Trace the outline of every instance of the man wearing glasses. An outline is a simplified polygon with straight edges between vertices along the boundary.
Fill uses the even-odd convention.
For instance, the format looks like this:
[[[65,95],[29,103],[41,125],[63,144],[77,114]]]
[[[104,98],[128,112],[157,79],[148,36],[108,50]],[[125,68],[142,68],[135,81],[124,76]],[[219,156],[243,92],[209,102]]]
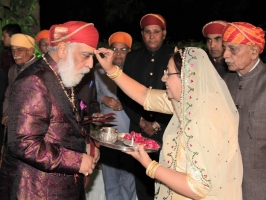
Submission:
[[[105,191],[106,199],[108,200],[119,199],[136,200],[136,196],[135,183],[133,172],[133,159],[128,155],[122,152],[115,150],[109,148],[101,147],[101,160]],[[120,132],[129,133],[129,119],[124,110],[117,96],[117,92],[118,88],[116,84],[108,77],[102,67],[98,65],[95,71],[95,76],[98,101],[100,104],[101,109],[101,113],[105,114],[113,112],[115,115],[116,121],[112,123],[112,127],[113,126]],[[127,33],[123,32],[114,32],[109,38],[108,43],[111,49],[114,51],[113,64],[119,66],[117,67],[123,68],[124,62],[126,58],[127,54],[131,50],[132,40],[131,36]]]

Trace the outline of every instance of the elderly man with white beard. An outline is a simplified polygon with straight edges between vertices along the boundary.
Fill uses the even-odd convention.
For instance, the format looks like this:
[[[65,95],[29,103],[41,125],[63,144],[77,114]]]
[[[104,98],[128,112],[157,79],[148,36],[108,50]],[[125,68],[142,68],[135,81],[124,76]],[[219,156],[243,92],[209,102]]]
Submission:
[[[14,58],[15,64],[11,66],[8,72],[8,86],[5,93],[5,99],[3,105],[3,113],[2,124],[6,126],[8,125],[8,104],[10,87],[15,80],[19,73],[20,73],[33,63],[37,61],[37,59],[34,53],[34,45],[35,41],[31,36],[24,34],[22,34],[18,33],[20,34],[15,34],[11,37],[10,41],[11,45],[11,50],[13,58]]]
[[[10,92],[8,146],[7,152],[5,156],[0,174],[0,189],[1,199],[46,199],[50,200],[57,199],[74,199],[78,200],[85,199],[84,182],[85,177],[92,173],[95,166],[99,159],[99,150],[93,146],[88,135],[82,125],[75,99],[75,93],[73,87],[77,85],[81,80],[84,74],[88,73],[93,66],[93,52],[98,43],[98,32],[93,24],[79,21],[71,21],[63,24],[53,25],[50,29],[49,43],[48,52],[40,59],[21,73],[13,84]]]

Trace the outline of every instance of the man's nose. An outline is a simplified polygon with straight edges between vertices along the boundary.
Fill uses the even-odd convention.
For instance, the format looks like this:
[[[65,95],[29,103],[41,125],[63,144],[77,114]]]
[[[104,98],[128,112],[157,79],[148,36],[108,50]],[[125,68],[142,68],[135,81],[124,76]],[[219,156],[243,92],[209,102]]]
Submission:
[[[151,32],[150,34],[150,38],[154,38],[155,33]]]
[[[225,49],[223,54],[223,58],[228,58],[230,54],[230,51]]]
[[[87,67],[91,69],[92,67],[93,69],[93,58],[91,55],[85,62],[85,67]]]
[[[211,47],[215,47],[217,43],[215,41],[211,41]]]

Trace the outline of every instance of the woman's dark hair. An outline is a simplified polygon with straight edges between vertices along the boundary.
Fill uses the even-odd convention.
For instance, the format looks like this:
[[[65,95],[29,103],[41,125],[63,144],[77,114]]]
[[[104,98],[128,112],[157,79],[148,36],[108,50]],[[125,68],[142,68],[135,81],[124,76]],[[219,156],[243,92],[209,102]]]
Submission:
[[[175,52],[177,53],[172,54],[172,57],[174,61],[174,63],[178,72],[181,72],[182,64],[182,59],[179,51]]]

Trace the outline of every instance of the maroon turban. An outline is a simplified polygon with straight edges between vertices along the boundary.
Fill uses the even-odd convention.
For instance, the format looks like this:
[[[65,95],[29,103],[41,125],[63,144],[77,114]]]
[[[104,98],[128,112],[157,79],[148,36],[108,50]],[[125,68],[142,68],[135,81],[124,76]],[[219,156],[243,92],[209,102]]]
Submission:
[[[147,14],[141,18],[140,22],[140,26],[142,29],[146,26],[151,25],[157,25],[161,26],[165,31],[166,29],[166,22],[164,18],[159,14],[154,14],[150,13],[152,14]]]
[[[202,32],[205,37],[207,37],[208,34],[222,34],[224,29],[227,24],[227,22],[222,20],[215,20],[217,21],[212,21],[208,23],[203,27]]]
[[[49,41],[49,46],[57,46],[60,42],[71,43],[75,42],[79,43],[83,43],[95,48],[97,47],[99,38],[99,35],[97,30],[92,23],[88,23],[80,21],[70,21],[63,24],[60,24],[51,26],[50,30]]]

